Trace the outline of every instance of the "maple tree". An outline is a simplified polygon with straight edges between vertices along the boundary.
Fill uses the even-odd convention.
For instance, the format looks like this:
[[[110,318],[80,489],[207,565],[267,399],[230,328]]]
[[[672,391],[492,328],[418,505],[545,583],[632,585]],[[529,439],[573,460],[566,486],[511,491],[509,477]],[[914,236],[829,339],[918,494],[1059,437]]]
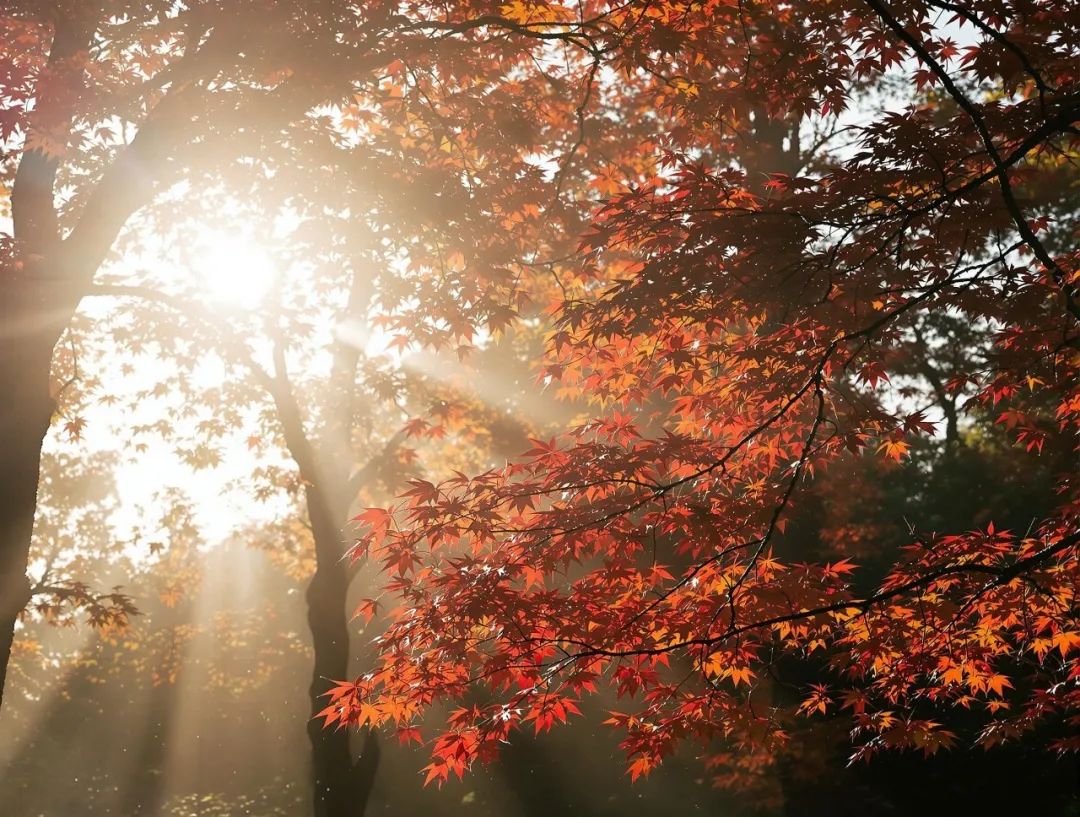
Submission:
[[[721,782],[737,782],[767,766],[784,748],[793,722],[841,711],[849,721],[856,760],[893,748],[933,754],[962,740],[949,721],[956,710],[982,713],[974,741],[987,748],[1034,733],[1053,751],[1078,749],[1077,488],[1079,258],[1070,194],[1080,147],[1079,8],[1056,0],[992,0],[959,4],[939,0],[842,0],[830,3],[656,3],[637,8],[591,4],[584,16],[613,73],[599,76],[598,108],[639,140],[636,164],[594,166],[589,184],[603,199],[570,256],[545,263],[559,285],[550,304],[551,332],[541,380],[593,405],[593,417],[496,470],[437,482],[415,480],[398,505],[361,514],[367,531],[354,553],[383,563],[391,618],[369,671],[334,688],[323,714],[328,727],[390,725],[404,741],[431,741],[427,780],[442,781],[488,758],[518,729],[542,732],[578,714],[581,696],[612,687],[626,700],[607,722],[623,732],[631,779],[647,774],[681,743],[697,745]],[[1037,455],[1056,451],[1060,469],[1040,516],[1020,530],[992,521],[950,530],[912,529],[901,546],[863,530],[860,543],[881,569],[869,572],[848,556],[858,523],[807,549],[788,528],[789,518],[825,475],[853,468],[867,454],[898,464],[940,424],[952,444],[973,414],[996,415],[983,429]],[[425,329],[450,322],[446,303],[420,298],[393,304],[396,324],[422,342],[453,342],[492,312],[472,296],[457,303],[457,322],[437,337]],[[771,703],[772,675],[786,658],[820,663],[820,676],[792,706]],[[971,333],[944,381],[940,348],[955,333],[945,318]],[[422,730],[429,708],[462,701],[431,735]],[[522,13],[555,16],[545,3]],[[516,284],[536,271],[520,264]]]
[[[1077,258],[1069,221],[1075,213],[1077,11],[1056,0],[614,3],[174,1],[6,2],[1,3],[0,164],[12,203],[12,237],[3,239],[0,380],[9,408],[0,415],[1,689],[17,621],[34,599],[26,568],[39,483],[41,440],[52,422],[77,439],[93,389],[68,388],[73,313],[88,295],[158,303],[151,340],[144,311],[107,326],[118,345],[215,348],[245,380],[200,397],[180,373],[171,379],[185,422],[216,405],[185,454],[195,468],[215,462],[215,440],[242,423],[241,406],[263,406],[253,448],[283,444],[295,466],[266,480],[290,487],[311,530],[315,696],[339,678],[324,716],[331,725],[397,725],[403,740],[426,739],[419,723],[431,703],[467,699],[433,740],[432,781],[461,773],[521,725],[541,732],[577,713],[580,695],[606,685],[629,699],[611,719],[624,733],[632,778],[647,773],[682,741],[703,747],[719,781],[740,781],[768,767],[800,717],[849,713],[860,758],[892,746],[933,752],[958,740],[949,709],[986,709],[985,745],[1075,716],[1075,486]],[[371,673],[349,683],[341,525],[358,491],[354,477],[396,437],[393,421],[357,417],[357,380],[384,404],[403,394],[400,375],[363,362],[353,346],[319,331],[378,311],[394,346],[435,345],[467,358],[509,327],[550,334],[542,380],[552,392],[590,406],[595,418],[480,477],[415,479],[401,507],[363,511],[364,548],[389,570],[388,597],[363,601],[360,618],[391,617]],[[808,548],[788,522],[833,473],[854,473],[867,454],[901,463],[938,421],[953,444],[976,411],[996,414],[988,430],[1065,462],[1056,497],[1028,531],[994,522],[912,535],[909,549],[859,557],[876,536],[865,519],[831,526]],[[321,269],[245,320],[206,317],[190,297],[113,274],[108,262],[138,253],[137,218],[152,213],[160,240],[195,243],[176,210],[214,210],[218,190],[302,217],[308,237],[290,237]],[[778,661],[799,658],[825,664],[797,705],[767,704]],[[437,439],[475,413],[440,397],[404,433]],[[347,777],[355,771],[344,733],[310,731],[316,754]],[[345,781],[315,805],[333,815],[362,810],[364,794]],[[128,602],[71,583],[84,610]],[[330,377],[297,377],[327,363],[303,345],[316,336],[332,360]],[[941,346],[960,336],[946,319],[967,328],[943,378]],[[1064,751],[1076,741],[1059,733],[1047,741]],[[179,312],[184,331],[161,334]]]

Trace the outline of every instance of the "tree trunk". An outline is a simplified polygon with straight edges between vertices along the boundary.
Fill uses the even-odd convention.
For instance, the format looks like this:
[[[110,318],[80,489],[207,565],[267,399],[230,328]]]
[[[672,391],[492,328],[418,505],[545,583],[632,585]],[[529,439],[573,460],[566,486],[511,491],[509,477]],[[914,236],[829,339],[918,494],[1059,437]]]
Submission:
[[[4,452],[0,461],[0,601],[0,703],[3,699],[3,692],[17,619],[30,599],[30,586],[26,573],[36,502],[41,443],[50,423],[51,406],[39,405],[32,395],[22,394],[12,387],[12,378],[8,371],[0,371],[0,392],[4,397],[3,418],[0,422],[0,448]]]
[[[50,371],[52,352],[74,309],[74,303],[57,295],[51,288],[34,284],[34,279],[47,279],[47,275],[36,269],[21,270],[13,266],[6,271],[7,290],[0,309],[0,618],[0,702],[2,697],[17,619],[31,598],[31,587],[26,573],[37,500],[38,477],[43,439],[49,428],[55,405],[50,392]]]
[[[54,405],[49,386],[52,353],[77,304],[64,283],[70,270],[61,262],[60,241],[53,195],[58,160],[34,149],[22,154],[11,191],[11,214],[17,251],[0,258],[0,281],[5,291],[0,303],[0,533],[0,703],[2,699],[17,619],[32,596],[26,572],[37,500],[38,475],[42,443],[51,421]],[[57,23],[46,70],[52,69],[75,54],[85,41],[85,35],[72,25]],[[64,111],[53,112],[63,120]]]
[[[315,541],[318,567],[307,589],[308,620],[314,649],[313,675],[309,691],[312,717],[307,726],[312,749],[314,817],[363,817],[379,760],[378,742],[373,733],[367,732],[361,755],[354,762],[348,730],[323,728],[323,721],[315,716],[328,704],[325,695],[332,681],[348,678],[350,646],[347,605],[349,578],[346,565],[342,560],[344,544],[341,526],[347,516],[344,509],[326,501],[318,486],[309,486],[307,494],[309,514]]]
[[[163,155],[171,128],[183,119],[183,105],[163,103],[126,149],[112,162],[91,192],[82,216],[63,239],[53,196],[60,159],[33,148],[22,153],[11,190],[11,216],[16,250],[0,259],[0,281],[5,295],[0,300],[0,605],[0,702],[2,698],[16,622],[32,594],[26,573],[36,506],[41,447],[56,407],[50,389],[51,360],[54,349],[126,219],[152,195],[154,162]],[[62,70],[65,63],[88,46],[92,36],[86,20],[77,14],[58,15],[45,71]],[[54,123],[70,121],[73,111],[40,103],[33,113]],[[64,81],[76,81],[73,76],[63,75]]]
[[[317,568],[306,591],[309,627],[315,657],[309,693],[311,712],[308,733],[312,749],[313,817],[363,817],[380,757],[375,733],[367,732],[362,753],[354,762],[348,730],[327,730],[317,715],[328,703],[325,695],[332,683],[349,677],[350,644],[347,599],[350,576],[344,559],[345,543],[343,528],[347,518],[349,502],[346,437],[351,410],[351,381],[355,376],[356,359],[336,354],[332,384],[349,375],[350,388],[344,393],[335,421],[324,431],[322,446],[313,445],[287,372],[282,338],[275,338],[274,371],[265,384],[275,404],[286,445],[305,483],[306,507],[314,541]]]

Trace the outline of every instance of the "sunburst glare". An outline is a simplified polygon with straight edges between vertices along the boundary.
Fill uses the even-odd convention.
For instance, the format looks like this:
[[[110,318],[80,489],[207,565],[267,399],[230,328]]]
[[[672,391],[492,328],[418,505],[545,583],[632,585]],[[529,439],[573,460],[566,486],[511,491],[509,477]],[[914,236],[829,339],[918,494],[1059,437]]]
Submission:
[[[241,233],[232,234],[222,231],[211,231],[201,240],[195,254],[196,271],[205,284],[209,299],[222,306],[235,309],[248,310],[259,307],[279,273],[277,262],[259,241],[252,237]]]

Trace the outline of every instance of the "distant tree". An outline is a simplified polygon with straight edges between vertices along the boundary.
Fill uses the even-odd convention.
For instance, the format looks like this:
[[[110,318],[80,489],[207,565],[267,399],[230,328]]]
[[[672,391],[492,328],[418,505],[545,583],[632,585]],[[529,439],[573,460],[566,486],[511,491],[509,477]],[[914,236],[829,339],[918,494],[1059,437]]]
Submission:
[[[452,383],[393,363],[388,354],[366,354],[363,343],[374,331],[370,318],[374,296],[386,273],[371,236],[355,220],[323,218],[311,239],[303,221],[275,253],[280,267],[258,308],[239,315],[211,304],[199,290],[153,270],[105,270],[88,294],[111,305],[86,332],[84,365],[121,363],[134,373],[145,368],[146,351],[153,349],[157,372],[131,393],[109,395],[134,416],[155,395],[165,402],[157,420],[130,425],[135,448],[144,448],[166,439],[197,472],[217,466],[240,441],[254,468],[243,490],[266,509],[264,524],[244,537],[308,585],[305,592],[314,657],[309,693],[313,713],[322,710],[330,678],[339,677],[350,667],[350,621],[355,611],[369,621],[374,611],[349,607],[350,589],[359,572],[344,558],[349,540],[348,519],[360,497],[383,497],[408,474],[448,472],[446,463],[473,468],[490,461],[491,451],[512,441],[516,451],[525,438],[520,420],[486,405]],[[313,719],[309,725],[314,764],[316,796],[322,808],[363,812],[380,758],[375,735],[366,734],[360,760],[355,760],[347,732],[327,732]],[[144,228],[160,236],[177,227],[168,207],[161,213],[148,209],[155,223]],[[197,370],[211,357],[222,365],[220,378],[199,387]],[[287,199],[294,213],[307,203],[301,193]],[[264,207],[275,201],[273,191],[263,189],[257,197]],[[258,222],[260,214],[243,207],[247,224]],[[181,234],[200,225],[181,223]],[[120,349],[109,344],[116,337],[124,339]],[[349,185],[341,184],[346,196],[356,195]],[[308,206],[326,206],[324,196]],[[495,432],[501,421],[504,440]]]
[[[697,746],[722,781],[739,782],[783,751],[793,717],[844,713],[860,761],[892,748],[932,754],[957,744],[959,723],[979,714],[973,740],[986,748],[1032,735],[1055,752],[1075,752],[1080,711],[1077,604],[1080,503],[1076,449],[1080,418],[1080,263],[1074,224],[1053,225],[1049,217],[1069,211],[1080,124],[1080,6],[1055,0],[843,0],[827,3],[712,2],[591,5],[583,13],[601,43],[618,42],[596,94],[613,105],[606,115],[640,138],[638,165],[597,167],[590,182],[604,199],[573,253],[541,270],[559,280],[542,380],[594,405],[594,418],[495,470],[436,483],[416,479],[396,507],[364,511],[365,535],[354,553],[382,560],[396,611],[369,672],[338,684],[323,715],[328,727],[392,725],[403,741],[431,741],[430,782],[462,774],[521,728],[541,732],[577,713],[581,697],[608,686],[627,701],[607,722],[622,731],[632,779],[648,773],[683,742]],[[809,543],[788,523],[826,477],[841,508],[881,489],[866,456],[900,464],[935,430],[947,449],[929,458],[909,524],[860,517],[821,531]],[[973,471],[1035,490],[1029,518],[963,493],[1009,489],[975,480]],[[402,331],[447,319],[447,305],[422,294],[393,312]],[[773,670],[796,660],[818,668],[794,703],[774,696]],[[523,21],[555,21],[558,7],[537,2],[520,8]],[[1026,458],[1002,454],[1012,444],[1042,459],[1032,474],[1015,475]],[[954,508],[925,492],[953,478]],[[465,300],[457,321],[486,316]]]

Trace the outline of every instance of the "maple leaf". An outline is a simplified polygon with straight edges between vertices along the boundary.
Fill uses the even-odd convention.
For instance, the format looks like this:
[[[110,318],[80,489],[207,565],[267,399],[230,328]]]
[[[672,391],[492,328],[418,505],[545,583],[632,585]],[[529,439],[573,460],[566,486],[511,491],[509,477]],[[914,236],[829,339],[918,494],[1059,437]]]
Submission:
[[[413,742],[419,744],[423,743],[420,730],[414,727],[402,727],[397,729],[396,734],[400,743],[404,745],[408,745]]]
[[[908,443],[902,440],[894,440],[890,439],[882,442],[878,448],[878,453],[883,453],[885,457],[899,463],[907,453],[910,447]]]
[[[70,440],[77,441],[81,440],[83,432],[86,426],[86,421],[80,417],[75,417],[65,422],[64,426],[64,430]]]
[[[362,618],[365,623],[369,623],[378,611],[378,604],[377,600],[371,599],[364,599],[358,605],[354,611],[352,619]]]

